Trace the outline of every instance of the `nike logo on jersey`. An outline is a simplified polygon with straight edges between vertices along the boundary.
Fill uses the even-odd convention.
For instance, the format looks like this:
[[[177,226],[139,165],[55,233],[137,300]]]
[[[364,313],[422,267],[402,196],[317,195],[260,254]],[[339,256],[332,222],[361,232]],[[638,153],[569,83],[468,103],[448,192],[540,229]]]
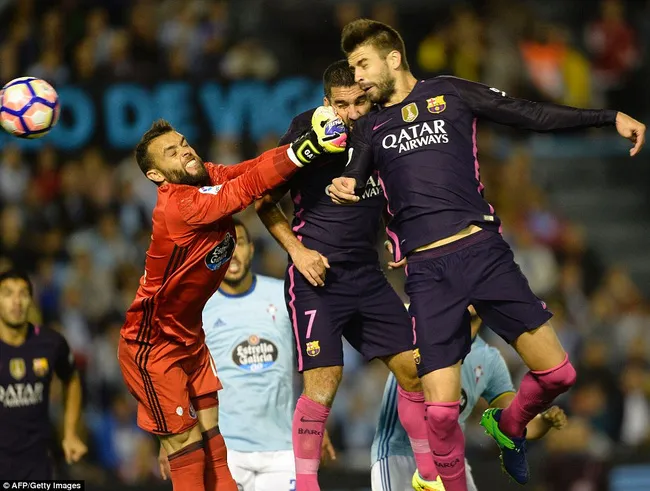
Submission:
[[[303,416],[302,415],[300,421],[304,423],[318,423],[323,422],[318,420],[307,419]]]
[[[391,118],[379,124],[375,125],[372,129],[374,131],[378,129],[393,119]]]

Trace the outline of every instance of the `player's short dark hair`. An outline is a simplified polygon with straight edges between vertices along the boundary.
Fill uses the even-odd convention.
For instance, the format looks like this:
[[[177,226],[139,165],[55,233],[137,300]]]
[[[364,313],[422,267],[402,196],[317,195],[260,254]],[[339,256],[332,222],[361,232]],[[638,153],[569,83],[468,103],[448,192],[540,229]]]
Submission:
[[[404,70],[409,70],[409,65],[406,56],[405,44],[400,34],[393,28],[386,24],[376,21],[368,19],[358,19],[349,23],[343,28],[341,40],[341,49],[347,57],[357,48],[364,45],[370,45],[378,50],[384,58],[392,51],[395,50],[401,54],[401,68]]]
[[[325,96],[329,99],[331,98],[331,91],[333,87],[351,87],[356,84],[353,70],[351,68],[346,60],[340,60],[333,63],[327,67],[323,74],[323,84]]]
[[[163,119],[159,119],[153,123],[149,130],[146,131],[137,145],[135,151],[135,157],[138,165],[143,173],[145,174],[154,167],[153,159],[149,153],[149,146],[154,139],[166,133],[175,131],[171,123]]]
[[[252,239],[249,231],[247,227],[243,222],[236,218],[233,218],[233,220],[235,227],[241,227],[245,230],[246,238],[248,243],[252,242]]]
[[[33,293],[33,286],[31,281],[27,273],[23,271],[18,269],[13,268],[0,273],[0,284],[7,280],[14,279],[22,280],[26,282],[28,286],[30,297]]]

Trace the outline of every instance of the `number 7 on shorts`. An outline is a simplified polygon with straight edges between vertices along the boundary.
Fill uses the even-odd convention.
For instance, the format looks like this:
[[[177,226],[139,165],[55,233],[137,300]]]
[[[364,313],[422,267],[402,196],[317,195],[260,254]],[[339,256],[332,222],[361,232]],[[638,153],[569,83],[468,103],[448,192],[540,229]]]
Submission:
[[[307,328],[306,339],[310,339],[311,332],[316,314],[317,314],[317,310],[308,310],[310,311],[305,311],[304,314],[305,315],[309,317],[308,327]]]

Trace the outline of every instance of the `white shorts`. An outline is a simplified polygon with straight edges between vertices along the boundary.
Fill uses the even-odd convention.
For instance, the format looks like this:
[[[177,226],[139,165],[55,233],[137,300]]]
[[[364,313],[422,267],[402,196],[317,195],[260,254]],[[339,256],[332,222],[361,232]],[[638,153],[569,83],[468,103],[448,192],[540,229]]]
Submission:
[[[413,457],[399,456],[391,456],[373,463],[371,470],[371,485],[372,491],[413,491],[412,482],[413,475],[416,469],[415,459]],[[468,491],[478,491],[471,473],[471,469],[466,459],[465,463],[466,467],[467,486]]]
[[[296,491],[294,454],[291,450],[270,452],[240,452],[228,449],[228,466],[234,479],[238,486],[238,491]]]

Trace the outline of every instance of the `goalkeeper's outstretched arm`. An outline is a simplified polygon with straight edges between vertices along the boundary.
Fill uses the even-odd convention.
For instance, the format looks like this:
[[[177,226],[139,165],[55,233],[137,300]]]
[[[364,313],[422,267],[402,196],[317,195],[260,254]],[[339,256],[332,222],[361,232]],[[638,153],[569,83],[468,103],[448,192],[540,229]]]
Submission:
[[[331,108],[321,107],[316,110],[312,118],[310,129],[298,137],[289,145],[265,152],[251,163],[246,165],[246,171],[233,179],[216,182],[208,189],[188,186],[176,193],[178,210],[182,221],[191,227],[201,227],[218,221],[242,210],[271,190],[283,184],[300,168],[309,164],[324,152],[335,153],[344,151],[347,136],[342,122]],[[220,181],[219,176],[213,176],[213,180]]]

